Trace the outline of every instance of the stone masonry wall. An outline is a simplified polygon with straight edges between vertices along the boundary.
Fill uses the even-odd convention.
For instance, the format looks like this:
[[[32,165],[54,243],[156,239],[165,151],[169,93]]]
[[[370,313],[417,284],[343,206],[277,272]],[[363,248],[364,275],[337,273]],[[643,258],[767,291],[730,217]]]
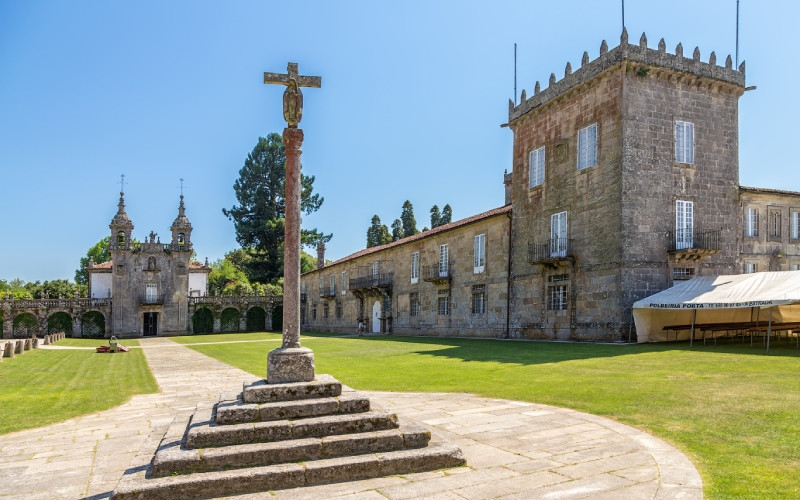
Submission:
[[[758,188],[740,187],[740,198],[742,218],[739,225],[739,238],[741,238],[741,268],[736,272],[745,272],[745,264],[755,265],[755,271],[777,271],[800,270],[800,240],[796,237],[799,227],[793,233],[792,226],[795,213],[800,213],[800,193]],[[756,208],[758,216],[758,228],[756,236],[748,236],[745,231],[744,215],[747,208]]]

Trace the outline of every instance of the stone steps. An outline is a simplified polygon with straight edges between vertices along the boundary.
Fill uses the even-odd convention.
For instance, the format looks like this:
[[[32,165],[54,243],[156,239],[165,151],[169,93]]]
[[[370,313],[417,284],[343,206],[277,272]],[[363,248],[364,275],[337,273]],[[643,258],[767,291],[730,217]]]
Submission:
[[[370,403],[368,398],[358,395],[355,391],[349,390],[338,396],[301,400],[283,401],[268,403],[244,403],[240,398],[230,401],[220,401],[216,411],[216,423],[222,425],[261,421],[269,421],[338,414],[358,413],[370,410]]]
[[[137,457],[133,463],[150,465],[128,469],[111,498],[191,498],[214,497],[361,479],[464,465],[463,455],[456,446],[430,443],[431,433],[416,424],[400,423],[396,414],[389,411],[372,409],[369,400],[329,376],[320,375],[312,382],[271,384],[261,381],[244,385],[241,395],[223,395],[218,404],[199,404],[194,412],[177,416],[161,438],[156,453]]]
[[[129,499],[204,498],[251,493],[364,479],[460,466],[464,463],[463,455],[457,446],[450,444],[439,444],[422,448],[317,460],[301,463],[291,463],[239,469],[198,473],[142,480],[145,472],[140,471],[123,477],[111,497],[116,500]]]

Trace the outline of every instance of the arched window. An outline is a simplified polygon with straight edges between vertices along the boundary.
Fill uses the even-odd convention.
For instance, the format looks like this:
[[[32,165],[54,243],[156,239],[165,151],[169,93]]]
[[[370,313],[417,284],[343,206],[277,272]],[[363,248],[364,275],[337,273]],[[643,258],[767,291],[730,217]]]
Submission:
[[[185,234],[183,233],[179,233],[177,236],[178,245],[182,247],[185,243]]]
[[[126,240],[124,231],[119,231],[117,235],[117,242],[119,246],[124,246]]]

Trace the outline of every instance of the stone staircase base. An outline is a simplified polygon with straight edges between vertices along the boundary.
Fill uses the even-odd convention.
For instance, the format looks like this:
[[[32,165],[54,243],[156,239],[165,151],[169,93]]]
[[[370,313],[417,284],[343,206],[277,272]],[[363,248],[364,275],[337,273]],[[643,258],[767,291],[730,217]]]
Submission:
[[[320,375],[312,382],[284,384],[266,384],[262,381],[246,384],[241,394],[235,396],[223,395],[217,404],[200,404],[193,413],[178,415],[163,435],[154,457],[138,457],[134,463],[149,462],[149,466],[129,469],[120,481],[111,499],[182,498],[208,498],[363,479],[461,466],[465,462],[460,449],[454,445],[430,442],[430,432],[416,424],[399,421],[397,415],[389,411],[371,409],[369,400],[329,376]]]

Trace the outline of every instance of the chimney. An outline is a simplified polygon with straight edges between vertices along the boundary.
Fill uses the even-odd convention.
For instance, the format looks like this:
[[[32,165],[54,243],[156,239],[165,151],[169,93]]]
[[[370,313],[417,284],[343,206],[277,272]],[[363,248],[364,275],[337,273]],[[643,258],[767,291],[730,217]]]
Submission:
[[[324,267],[325,263],[325,246],[324,242],[320,241],[317,246],[317,268],[320,269]]]
[[[512,201],[511,190],[512,175],[505,170],[504,173],[505,200],[505,205],[509,205]]]

